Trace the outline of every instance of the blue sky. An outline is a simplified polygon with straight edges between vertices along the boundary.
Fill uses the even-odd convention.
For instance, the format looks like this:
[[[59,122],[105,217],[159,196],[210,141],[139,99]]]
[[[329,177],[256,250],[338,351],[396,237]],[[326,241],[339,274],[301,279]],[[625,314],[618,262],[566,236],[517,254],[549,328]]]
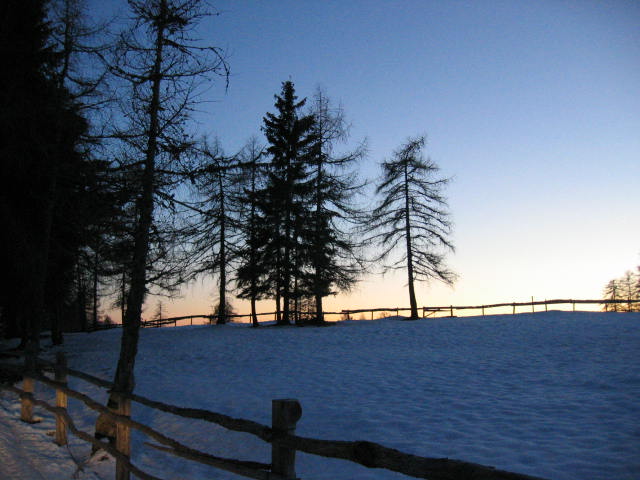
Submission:
[[[462,304],[567,297],[599,297],[605,282],[640,264],[640,16],[640,2],[630,1],[338,1],[224,1],[212,2],[221,15],[204,23],[200,34],[208,43],[228,49],[232,75],[227,93],[220,83],[206,92],[205,114],[199,116],[201,131],[218,136],[227,153],[235,152],[252,134],[259,135],[263,115],[273,109],[273,98],[284,80],[292,79],[300,96],[310,96],[319,84],[335,102],[342,104],[351,127],[352,144],[367,138],[370,153],[361,166],[362,177],[377,178],[377,165],[409,136],[427,134],[427,153],[453,181],[447,192],[455,227],[454,240],[457,250],[449,262],[461,277],[454,289],[433,284],[418,287],[418,304]],[[404,276],[368,277],[352,294],[328,303],[335,308],[406,305]],[[211,304],[210,286],[200,284],[185,293],[189,298],[171,305],[175,313],[203,311]]]

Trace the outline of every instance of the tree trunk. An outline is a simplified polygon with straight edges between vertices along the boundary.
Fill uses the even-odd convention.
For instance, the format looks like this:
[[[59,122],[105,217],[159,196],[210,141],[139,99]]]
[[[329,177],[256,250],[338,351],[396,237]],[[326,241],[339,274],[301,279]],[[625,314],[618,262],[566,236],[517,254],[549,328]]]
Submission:
[[[417,305],[414,287],[413,261],[412,254],[411,224],[410,223],[410,203],[408,183],[408,178],[407,165],[405,164],[404,176],[405,176],[404,182],[405,204],[405,232],[407,256],[407,265],[408,283],[411,314],[411,319],[419,319],[418,314]]]
[[[149,249],[150,232],[153,219],[155,167],[159,129],[160,90],[162,81],[161,70],[163,54],[165,19],[167,12],[166,0],[161,0],[160,17],[155,43],[155,54],[152,78],[152,96],[149,106],[149,128],[142,180],[142,192],[138,202],[139,215],[134,236],[134,247],[127,304],[122,330],[121,348],[112,390],[108,403],[108,407],[115,410],[119,408],[119,393],[129,394],[133,392],[135,384],[134,371],[138,345],[142,308],[146,292],[146,265]],[[101,414],[96,422],[96,437],[114,439],[115,423]]]
[[[316,314],[315,321],[318,325],[324,323],[323,302],[323,298],[321,294],[316,293],[315,298],[315,302]]]
[[[98,270],[99,258],[97,250],[94,252],[93,277],[93,297],[92,320],[92,327],[96,330],[98,323]]]
[[[121,322],[124,323],[125,314],[126,310],[126,273],[123,265],[123,269],[121,281],[121,302],[120,306],[121,312]]]
[[[55,345],[62,345],[63,343],[62,324],[61,326],[62,318],[62,301],[56,298],[54,301],[54,311],[51,320],[52,344]]]
[[[251,310],[252,326],[254,327],[258,327],[259,325],[257,316],[256,311],[256,301],[255,296],[252,296],[251,301],[250,299],[251,305]]]
[[[222,179],[222,173],[218,173],[220,204],[219,218],[220,228],[220,238],[219,269],[220,273],[219,286],[219,296],[218,317],[217,324],[225,324],[227,319],[226,285],[226,247],[225,242],[226,216],[224,200],[224,195]]]
[[[284,235],[285,239],[283,255],[284,262],[282,280],[283,314],[282,323],[286,325],[290,323],[291,275],[291,261],[293,236],[292,213],[293,194],[292,187],[292,161],[289,157],[288,161],[286,175],[286,195],[284,217]]]

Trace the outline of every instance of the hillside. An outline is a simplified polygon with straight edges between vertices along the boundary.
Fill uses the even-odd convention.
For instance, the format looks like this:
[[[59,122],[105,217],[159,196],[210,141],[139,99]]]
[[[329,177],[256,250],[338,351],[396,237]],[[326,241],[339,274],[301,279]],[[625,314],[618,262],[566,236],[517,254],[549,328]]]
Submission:
[[[297,431],[303,436],[340,440],[369,440],[422,456],[455,458],[555,480],[604,479],[630,480],[640,478],[640,403],[640,314],[550,312],[546,313],[427,320],[405,322],[394,319],[343,322],[326,328],[249,328],[239,325],[143,329],[136,372],[138,393],[176,405],[198,407],[270,424],[272,398],[298,398],[304,410]],[[47,479],[66,479],[77,469],[69,454],[84,466],[76,478],[111,478],[112,462],[88,461],[89,447],[74,439],[68,449],[55,447],[45,433],[53,428],[49,418],[34,427],[16,422],[19,406],[13,395],[0,392],[0,477],[29,478],[8,460],[28,455],[25,444],[46,458],[32,467]],[[134,404],[134,418],[190,445],[223,456],[269,462],[270,447],[249,436],[227,432],[214,425],[184,420]],[[119,330],[67,336],[65,348],[70,366],[110,380],[118,357]],[[143,446],[144,438],[134,433],[133,461],[148,472],[166,479],[241,478],[217,470],[176,459]],[[394,479],[406,476],[298,453],[297,474],[302,479]],[[73,401],[70,405],[90,430],[93,417]],[[70,384],[103,400],[105,395],[77,379]]]

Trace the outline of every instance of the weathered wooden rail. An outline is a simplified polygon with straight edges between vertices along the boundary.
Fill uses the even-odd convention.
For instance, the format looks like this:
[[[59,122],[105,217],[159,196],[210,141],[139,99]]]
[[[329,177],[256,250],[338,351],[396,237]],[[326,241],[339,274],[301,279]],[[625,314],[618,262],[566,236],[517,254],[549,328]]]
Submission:
[[[67,386],[67,376],[74,376],[102,388],[113,388],[110,382],[67,367],[63,357],[58,355],[56,363],[37,361],[25,361],[25,367],[8,364],[0,365],[23,375],[23,389],[4,383],[0,387],[20,396],[22,404],[21,419],[26,422],[34,422],[33,408],[37,406],[54,414],[56,418],[55,444],[62,445],[67,443],[66,431],[70,431],[79,438],[110,453],[116,460],[116,480],[129,480],[131,474],[143,480],[161,480],[143,471],[131,462],[130,429],[136,429],[157,442],[144,444],[155,449],[243,476],[260,480],[295,480],[295,452],[300,451],[315,455],[346,460],[371,468],[380,468],[398,472],[412,477],[439,480],[545,480],[540,478],[496,469],[492,467],[446,458],[429,458],[409,454],[369,441],[334,441],[295,436],[296,425],[302,414],[302,409],[297,399],[272,400],[272,425],[269,427],[250,420],[236,418],[202,409],[180,407],[149,399],[136,394],[120,396],[119,410],[114,412],[88,396]],[[131,418],[131,401],[165,412],[186,418],[197,419],[217,424],[229,430],[251,434],[272,445],[271,464],[218,457],[189,447]],[[67,409],[67,396],[82,402],[89,408],[112,419],[117,424],[115,445],[104,442],[77,427]],[[56,406],[34,397],[34,385],[36,381],[56,390]],[[45,376],[39,367],[53,371],[54,379]]]

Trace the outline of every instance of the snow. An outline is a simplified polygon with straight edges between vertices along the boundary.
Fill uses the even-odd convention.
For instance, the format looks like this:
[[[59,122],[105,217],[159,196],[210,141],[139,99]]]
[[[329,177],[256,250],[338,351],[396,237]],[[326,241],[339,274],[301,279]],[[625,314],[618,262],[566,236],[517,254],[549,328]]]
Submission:
[[[272,398],[298,398],[304,410],[296,432],[300,435],[333,440],[369,440],[421,456],[454,458],[554,480],[603,479],[632,480],[640,477],[640,313],[549,312],[532,314],[436,319],[407,322],[396,319],[341,322],[330,327],[250,328],[238,325],[143,329],[136,369],[138,394],[169,403],[208,409],[270,425]],[[89,458],[90,447],[71,436],[70,448],[56,446],[46,434],[54,429],[49,413],[37,411],[44,421],[34,425],[21,424],[15,394],[0,393],[0,478],[41,479],[113,479],[113,461]],[[220,456],[270,462],[270,447],[252,436],[227,431],[216,425],[175,417],[134,403],[133,417],[188,445]],[[121,332],[114,330],[65,336],[69,366],[111,380],[117,359]],[[133,433],[133,462],[149,473],[168,479],[243,478],[160,453],[144,445],[146,437]],[[335,479],[396,479],[409,477],[384,470],[370,470],[352,463],[297,453],[297,476],[306,480]],[[71,399],[70,411],[84,429],[90,431],[96,416]],[[71,379],[71,385],[104,402],[107,394],[81,380]],[[47,387],[38,386],[38,397],[54,398]]]

